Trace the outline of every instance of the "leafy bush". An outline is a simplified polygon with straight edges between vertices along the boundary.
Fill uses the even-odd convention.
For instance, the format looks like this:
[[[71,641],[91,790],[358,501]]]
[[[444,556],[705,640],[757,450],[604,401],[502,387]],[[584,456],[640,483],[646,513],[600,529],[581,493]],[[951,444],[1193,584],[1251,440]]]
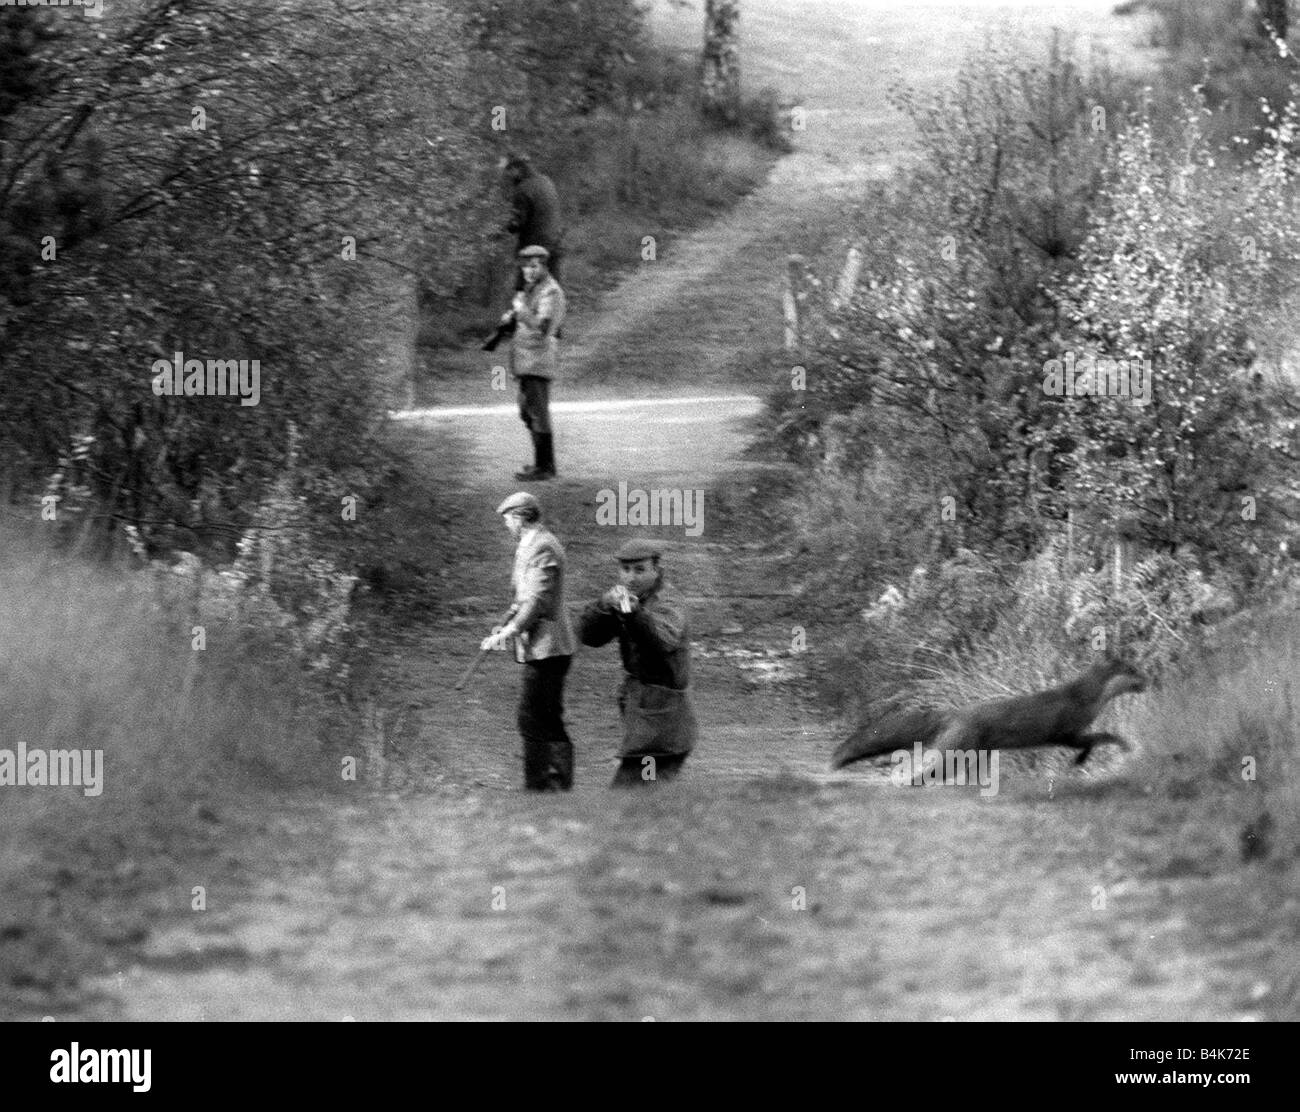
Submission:
[[[1150,678],[1160,677],[1201,642],[1197,630],[1206,617],[1232,607],[1232,599],[1189,560],[1158,554],[1141,561],[1117,584],[1111,566],[1093,566],[1073,553],[1064,537],[1054,537],[1040,553],[1010,570],[966,550],[932,568],[917,566],[906,581],[888,585],[861,615],[867,630],[859,651],[853,680],[876,706],[902,702],[954,708],[993,697],[1052,686],[1084,669],[1102,650],[1121,650]]]
[[[1163,49],[1164,78],[1158,85],[1176,93],[1164,103],[1171,116],[1176,116],[1176,100],[1183,90],[1194,84],[1202,86],[1206,102],[1216,113],[1207,124],[1207,132],[1216,145],[1243,136],[1252,144],[1265,141],[1260,129],[1267,121],[1262,107],[1266,104],[1278,108],[1288,100],[1289,86],[1297,77],[1296,59],[1287,46],[1264,33],[1260,17],[1269,5],[1287,6],[1286,0],[1156,0],[1150,5],[1158,15],[1153,42]]]
[[[628,74],[645,44],[642,11],[636,0],[570,0],[564,4],[541,5],[505,0],[464,0],[462,8],[476,53],[493,67],[491,82],[498,91],[496,104],[514,103],[523,108],[529,127],[540,132],[557,120],[619,103],[629,85]],[[646,83],[643,70],[633,86],[641,93]]]
[[[1248,587],[1277,568],[1278,548],[1297,510],[1300,400],[1291,382],[1271,381],[1251,369],[1261,317],[1294,287],[1300,226],[1293,187],[1297,110],[1293,104],[1270,126],[1269,145],[1256,152],[1246,170],[1225,177],[1202,140],[1200,108],[1187,110],[1173,151],[1156,142],[1149,118],[1139,116],[1119,139],[1103,204],[1098,205],[1080,253],[1080,268],[1061,288],[1063,327],[1083,351],[1100,349],[1112,358],[1148,360],[1153,380],[1151,403],[1133,406],[1114,398],[1062,399],[1060,424],[1040,430],[1039,445],[1070,446],[1057,460],[1065,498],[1101,522],[1124,520],[1126,533],[1144,549],[1169,553],[1189,545],[1208,566],[1228,569]]]
[[[769,400],[769,427],[789,456],[808,468],[836,474],[881,503],[871,551],[849,530],[840,545],[851,568],[902,571],[906,556],[927,564],[966,548],[1013,569],[1069,528],[1081,559],[1101,568],[1121,541],[1139,562],[1154,554],[1193,564],[1238,597],[1284,573],[1283,542],[1299,490],[1295,383],[1253,365],[1258,343],[1296,301],[1295,112],[1289,108],[1272,117],[1266,141],[1240,173],[1220,165],[1204,143],[1202,105],[1157,130],[1149,103],[1130,115],[1106,107],[1122,89],[1101,71],[1084,76],[1057,45],[1042,66],[1027,66],[990,49],[967,64],[954,92],[928,104],[904,97],[922,133],[922,165],[898,188],[879,190],[855,240],[866,254],[865,278],[848,298],[838,292],[836,275],[811,275],[804,288],[806,390],[781,390]],[[1147,361],[1156,379],[1152,405],[1133,405],[1120,398],[1049,396],[1047,370],[1070,353]]]
[[[766,86],[755,94],[742,96],[738,104],[734,129],[770,150],[780,153],[788,153],[794,149],[791,137],[791,110],[782,100],[778,90]]]
[[[133,0],[117,7],[112,21],[58,20],[59,36],[26,55],[34,74],[8,102],[0,148],[0,229],[19,239],[29,272],[19,300],[0,297],[0,461],[23,495],[40,492],[57,471],[65,510],[81,493],[93,539],[108,545],[120,523],[132,524],[150,550],[228,546],[277,473],[290,423],[301,430],[306,469],[354,483],[379,457],[377,435],[395,376],[393,341],[413,307],[414,272],[433,289],[453,289],[469,260],[481,255],[491,158],[480,122],[466,106],[475,77],[456,14],[438,2],[375,12],[303,2],[243,9]],[[259,359],[261,401],[244,407],[232,398],[159,397],[152,391],[153,363],[179,352],[198,359]],[[0,33],[13,30],[11,16],[46,19],[51,13],[6,11]]]
[[[148,564],[164,607],[188,617],[193,624],[240,640],[252,638],[281,658],[317,675],[331,691],[341,693],[347,690],[351,599],[358,577],[342,570],[322,551],[304,496],[296,488],[296,444],[283,474],[262,499],[237,547],[238,556],[231,566],[221,571],[206,567],[194,553],[182,552],[175,563],[149,559]],[[134,527],[126,526],[138,558],[148,560],[148,554]]]
[[[905,90],[897,92],[898,105],[912,116],[920,135],[921,162],[897,188],[883,191],[863,211],[852,236],[867,252],[866,279],[847,302],[836,302],[834,276],[826,278],[808,297],[808,389],[777,404],[805,433],[817,434],[836,415],[853,423],[846,436],[866,453],[845,463],[861,467],[875,445],[888,445],[907,471],[930,479],[932,513],[942,498],[951,498],[961,527],[934,534],[949,553],[959,547],[1002,548],[1019,557],[1035,549],[1046,526],[1034,497],[1036,474],[1030,432],[1047,418],[1038,375],[1029,376],[1057,325],[1049,290],[1075,267],[1085,216],[1097,193],[1126,88],[1103,68],[1085,73],[1056,40],[1042,64],[1023,64],[1007,48],[987,47],[964,63],[952,92],[928,100]]]

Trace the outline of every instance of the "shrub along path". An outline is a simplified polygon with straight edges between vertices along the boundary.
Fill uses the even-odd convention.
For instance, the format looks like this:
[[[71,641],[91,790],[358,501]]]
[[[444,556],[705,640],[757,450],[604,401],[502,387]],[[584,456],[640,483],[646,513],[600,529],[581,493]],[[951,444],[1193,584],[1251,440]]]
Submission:
[[[1005,780],[994,799],[961,789],[894,789],[870,770],[824,773],[837,732],[802,701],[791,652],[793,627],[814,624],[816,601],[789,595],[791,557],[773,551],[762,500],[783,473],[739,464],[744,418],[768,384],[738,382],[734,370],[780,336],[776,284],[785,252],[818,239],[865,173],[884,173],[906,153],[906,134],[883,100],[891,64],[926,82],[948,71],[1007,7],[977,2],[854,9],[840,0],[754,0],[746,5],[746,70],[800,95],[811,114],[798,151],[741,207],[633,277],[596,311],[575,311],[567,397],[597,404],[559,413],[561,481],[539,489],[570,554],[573,605],[610,582],[609,553],[628,531],[593,526],[601,489],[681,487],[705,491],[703,532],[664,527],[671,578],[693,599],[696,681],[704,741],[680,782],[644,793],[609,792],[618,666],[613,648],[581,654],[569,682],[569,726],[579,748],[576,791],[560,798],[523,794],[513,716],[517,668],[493,658],[462,693],[450,689],[506,595],[511,545],[493,511],[523,453],[520,425],[483,378],[444,400],[484,408],[409,416],[398,431],[416,460],[434,510],[412,512],[405,541],[443,584],[432,610],[389,631],[384,672],[388,700],[410,707],[398,754],[368,750],[367,777],[348,800],[296,806],[262,820],[267,841],[298,852],[243,855],[239,877],[209,877],[209,910],[193,914],[186,884],[142,944],[120,947],[120,972],[91,986],[105,994],[82,1013],[135,1018],[893,1018],[1209,1018],[1280,1015],[1293,1004],[1275,967],[1287,911],[1260,870],[1238,864],[1231,801],[1152,799],[1122,782]],[[1136,33],[1093,2],[1053,5],[1050,20],[1115,36]],[[1046,29],[1048,14],[1024,4],[1023,41]],[[661,34],[684,35],[678,16],[662,12]],[[701,393],[731,401],[657,402]]]

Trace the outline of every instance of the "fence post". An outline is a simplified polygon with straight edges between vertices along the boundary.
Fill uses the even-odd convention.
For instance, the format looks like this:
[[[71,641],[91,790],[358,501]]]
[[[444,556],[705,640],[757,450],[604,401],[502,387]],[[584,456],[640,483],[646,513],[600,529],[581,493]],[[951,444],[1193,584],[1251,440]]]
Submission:
[[[1122,588],[1135,561],[1134,556],[1138,533],[1136,525],[1131,517],[1118,517],[1113,525],[1112,569],[1113,589],[1118,593]]]
[[[864,255],[858,244],[854,243],[849,247],[845,261],[831,300],[831,308],[836,310],[850,300],[858,282]]]
[[[795,351],[799,346],[800,334],[798,304],[796,295],[804,260],[801,255],[793,254],[788,256],[782,282],[782,299],[784,322],[784,346],[787,351]]]

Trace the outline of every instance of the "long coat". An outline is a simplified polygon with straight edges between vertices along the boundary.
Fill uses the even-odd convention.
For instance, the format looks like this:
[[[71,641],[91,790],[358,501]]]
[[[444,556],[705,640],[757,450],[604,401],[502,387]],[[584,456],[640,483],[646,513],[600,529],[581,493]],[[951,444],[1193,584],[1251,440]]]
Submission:
[[[573,654],[577,646],[565,602],[565,551],[557,538],[547,530],[539,526],[523,533],[517,547],[512,576],[515,595],[512,611],[513,622],[520,632],[515,642],[516,660],[523,662]]]
[[[560,246],[564,230],[562,226],[558,194],[553,182],[548,176],[533,170],[514,187],[512,198],[512,215],[506,229],[516,234],[519,248],[536,245],[545,247],[553,252]]]
[[[690,647],[688,619],[681,598],[671,586],[661,581],[639,604],[631,614],[623,614],[602,599],[587,606],[581,614],[578,633],[583,644],[598,647],[617,637],[626,676],[618,699],[625,729],[619,755],[624,757],[642,754],[684,754],[692,751],[698,738],[698,726],[689,690],[690,674]]]
[[[510,369],[514,378],[530,375],[553,380],[558,373],[558,341],[555,334],[563,322],[566,310],[565,296],[559,284],[548,273],[529,290],[522,291],[526,304],[525,310],[514,314],[516,325],[510,351]],[[546,332],[542,331],[542,320],[551,322]]]

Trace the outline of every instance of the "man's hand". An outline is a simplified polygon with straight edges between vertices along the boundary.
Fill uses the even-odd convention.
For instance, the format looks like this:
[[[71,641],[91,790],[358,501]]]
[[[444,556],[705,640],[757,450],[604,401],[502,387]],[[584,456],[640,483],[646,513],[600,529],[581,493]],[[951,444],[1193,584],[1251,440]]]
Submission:
[[[624,614],[633,612],[638,607],[638,600],[632,592],[621,584],[612,588],[602,596],[602,601],[615,610]]]
[[[512,302],[512,314],[519,314],[527,311],[527,300],[522,292],[516,292],[513,297]]]
[[[495,626],[490,635],[483,640],[480,646],[481,650],[504,651],[508,648],[510,640],[518,633],[512,625]]]

